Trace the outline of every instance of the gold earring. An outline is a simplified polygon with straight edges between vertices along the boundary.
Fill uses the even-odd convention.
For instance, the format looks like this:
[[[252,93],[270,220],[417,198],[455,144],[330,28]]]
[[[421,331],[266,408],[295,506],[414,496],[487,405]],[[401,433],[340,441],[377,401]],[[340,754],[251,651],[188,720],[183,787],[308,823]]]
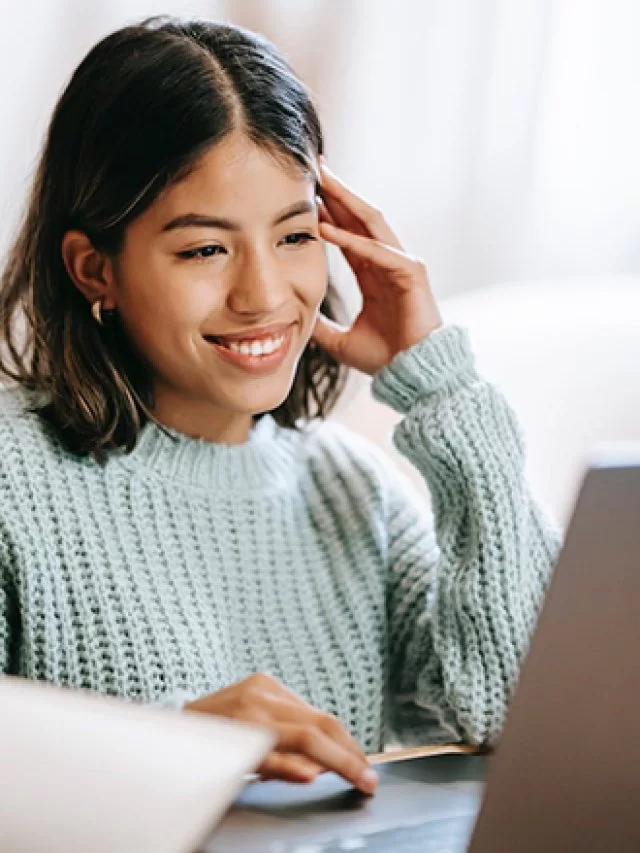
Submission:
[[[91,313],[93,318],[99,325],[103,326],[102,313],[102,304],[100,300],[96,300],[91,307]]]

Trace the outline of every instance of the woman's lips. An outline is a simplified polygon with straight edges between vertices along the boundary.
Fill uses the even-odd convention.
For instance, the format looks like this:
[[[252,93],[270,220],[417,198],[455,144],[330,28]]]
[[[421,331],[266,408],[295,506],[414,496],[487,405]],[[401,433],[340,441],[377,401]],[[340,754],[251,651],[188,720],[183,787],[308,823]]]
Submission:
[[[272,353],[257,355],[248,354],[237,352],[209,337],[205,339],[219,357],[226,362],[252,375],[259,375],[271,373],[277,370],[286,358],[291,347],[293,335],[293,324],[283,333],[276,337],[285,336],[282,344]]]
[[[242,332],[237,332],[221,335],[210,335],[206,336],[217,342],[227,342],[232,341],[236,342],[248,340],[260,340],[268,337],[273,338],[281,336],[295,323],[291,322],[281,322],[246,330]]]

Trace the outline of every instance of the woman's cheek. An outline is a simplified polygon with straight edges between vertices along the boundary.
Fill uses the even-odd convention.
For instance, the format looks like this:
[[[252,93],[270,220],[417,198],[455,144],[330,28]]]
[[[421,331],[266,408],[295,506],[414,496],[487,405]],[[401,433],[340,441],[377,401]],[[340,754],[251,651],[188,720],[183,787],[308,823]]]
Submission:
[[[303,300],[314,313],[326,295],[328,283],[328,266],[324,252],[319,245],[313,258],[301,264],[299,269],[297,278],[300,284]]]
[[[199,328],[213,315],[224,307],[223,287],[209,279],[193,278],[186,280],[182,280],[174,286],[165,290],[164,297],[164,308],[169,319],[173,318],[176,325],[193,328]]]

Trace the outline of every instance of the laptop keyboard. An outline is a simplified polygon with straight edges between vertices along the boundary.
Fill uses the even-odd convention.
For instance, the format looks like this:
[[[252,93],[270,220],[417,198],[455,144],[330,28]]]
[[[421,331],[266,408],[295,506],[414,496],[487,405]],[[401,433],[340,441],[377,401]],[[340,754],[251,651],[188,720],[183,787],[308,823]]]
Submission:
[[[424,823],[384,830],[362,836],[346,837],[325,843],[305,842],[301,841],[287,845],[274,845],[272,853],[345,853],[350,850],[356,853],[378,853],[384,851],[388,853],[465,853],[475,818],[458,816],[451,819],[431,820]]]

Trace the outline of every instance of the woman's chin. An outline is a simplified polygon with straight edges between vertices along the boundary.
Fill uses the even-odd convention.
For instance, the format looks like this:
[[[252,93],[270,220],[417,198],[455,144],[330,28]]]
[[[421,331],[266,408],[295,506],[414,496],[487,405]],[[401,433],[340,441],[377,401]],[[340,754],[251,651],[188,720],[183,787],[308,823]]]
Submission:
[[[257,393],[252,393],[248,392],[244,395],[236,393],[230,396],[227,407],[235,411],[240,415],[256,415],[275,410],[283,404],[289,395],[292,386],[288,383],[286,386],[276,389],[271,392],[262,389]]]

